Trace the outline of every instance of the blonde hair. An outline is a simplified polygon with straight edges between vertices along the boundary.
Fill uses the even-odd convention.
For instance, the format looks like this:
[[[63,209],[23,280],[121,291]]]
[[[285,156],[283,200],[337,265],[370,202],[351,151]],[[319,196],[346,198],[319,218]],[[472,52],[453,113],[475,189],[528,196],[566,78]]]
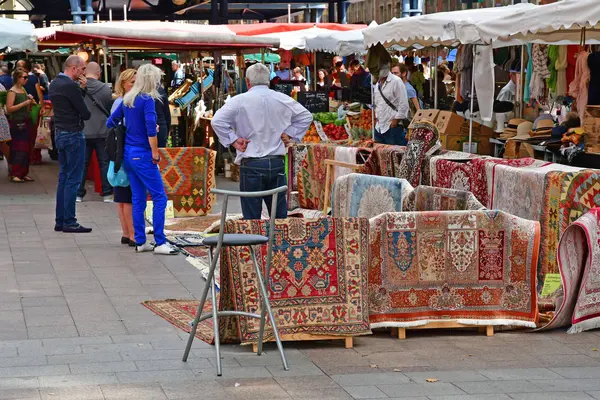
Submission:
[[[123,104],[128,107],[133,108],[134,102],[137,96],[141,94],[148,96],[155,100],[160,100],[160,96],[157,89],[160,82],[161,77],[163,73],[159,68],[151,64],[144,64],[138,68],[136,76],[136,81],[133,87],[124,97]]]
[[[129,81],[135,77],[137,72],[135,69],[130,68],[123,71],[120,75],[116,83],[115,88],[115,93],[117,97],[122,97],[126,94],[125,93],[124,83]]]

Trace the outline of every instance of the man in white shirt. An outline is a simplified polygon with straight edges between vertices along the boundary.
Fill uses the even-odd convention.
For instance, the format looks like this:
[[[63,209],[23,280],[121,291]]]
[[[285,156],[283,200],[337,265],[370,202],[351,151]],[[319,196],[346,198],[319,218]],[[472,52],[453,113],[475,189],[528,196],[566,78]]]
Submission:
[[[237,151],[235,163],[240,165],[240,191],[246,192],[269,190],[285,185],[285,158],[286,148],[281,136],[299,141],[303,138],[313,119],[311,113],[299,103],[287,95],[269,89],[270,70],[263,64],[257,63],[246,70],[246,81],[249,91],[232,98],[214,114],[211,124],[222,145],[226,147],[233,146]],[[241,198],[242,213],[245,219],[260,219],[263,199],[270,210],[271,200],[270,196],[265,198]],[[285,194],[280,194],[277,203],[276,218],[287,218],[287,200]]]
[[[498,95],[496,100],[499,101],[510,102],[514,102],[515,95],[516,91],[516,84],[517,74],[513,72],[510,72],[510,79],[508,83],[502,88]]]
[[[181,86],[185,80],[185,72],[180,64],[177,63],[177,61],[173,61],[172,64],[172,70],[174,73],[173,78],[171,82],[171,87],[175,89]]]
[[[406,88],[401,78],[390,73],[390,63],[388,62],[380,66],[379,80],[375,86],[374,95],[375,115],[376,119],[375,134],[375,141],[379,143],[394,145],[406,145],[406,120],[409,114],[409,106]]]

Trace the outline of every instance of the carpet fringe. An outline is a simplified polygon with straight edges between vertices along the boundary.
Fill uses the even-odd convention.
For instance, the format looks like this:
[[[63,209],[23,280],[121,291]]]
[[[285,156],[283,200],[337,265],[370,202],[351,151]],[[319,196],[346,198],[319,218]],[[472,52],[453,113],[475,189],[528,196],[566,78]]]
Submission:
[[[584,331],[600,328],[600,321],[596,318],[580,322],[576,324],[574,324],[568,329],[567,333],[570,334],[580,333]]]
[[[507,319],[473,320],[468,319],[446,320],[437,320],[432,320],[409,321],[405,322],[386,322],[370,323],[370,329],[383,328],[407,328],[423,326],[430,323],[445,322],[453,322],[467,326],[472,326],[518,326],[530,328],[535,328],[536,326],[535,322]]]

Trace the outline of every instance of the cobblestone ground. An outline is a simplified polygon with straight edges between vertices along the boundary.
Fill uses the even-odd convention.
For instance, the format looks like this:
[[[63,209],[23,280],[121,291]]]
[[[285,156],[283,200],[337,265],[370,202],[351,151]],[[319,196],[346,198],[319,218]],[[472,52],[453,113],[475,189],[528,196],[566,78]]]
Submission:
[[[53,232],[54,198],[57,168],[54,162],[32,168],[36,183],[16,185],[0,179],[0,399],[73,399],[77,400],[156,399],[368,399],[372,398],[443,399],[600,399],[600,332],[568,335],[563,331],[542,334],[500,333],[488,338],[475,331],[410,331],[406,340],[395,339],[385,332],[355,340],[355,349],[345,349],[342,342],[285,343],[292,370],[283,372],[274,346],[268,344],[265,356],[258,357],[247,347],[224,345],[224,375],[220,379],[215,376],[213,348],[197,339],[188,364],[180,361],[185,344],[186,335],[142,306],[142,300],[173,298],[183,299],[198,297],[203,284],[194,268],[187,264],[182,256],[171,257],[137,254],[119,245],[120,231],[114,204],[103,204],[95,194],[78,206],[78,216],[83,224],[95,230],[89,235],[62,234]],[[0,162],[0,176],[6,176],[6,165]],[[219,185],[233,187],[233,183],[220,180]]]

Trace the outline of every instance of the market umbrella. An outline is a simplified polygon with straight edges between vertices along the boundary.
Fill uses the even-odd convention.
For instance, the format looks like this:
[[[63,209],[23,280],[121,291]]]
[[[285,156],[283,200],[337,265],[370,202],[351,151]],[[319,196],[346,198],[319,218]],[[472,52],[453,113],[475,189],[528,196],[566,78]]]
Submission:
[[[5,18],[0,18],[0,49],[9,48],[13,51],[37,51],[36,37],[34,34],[34,27],[31,23],[23,21]]]

